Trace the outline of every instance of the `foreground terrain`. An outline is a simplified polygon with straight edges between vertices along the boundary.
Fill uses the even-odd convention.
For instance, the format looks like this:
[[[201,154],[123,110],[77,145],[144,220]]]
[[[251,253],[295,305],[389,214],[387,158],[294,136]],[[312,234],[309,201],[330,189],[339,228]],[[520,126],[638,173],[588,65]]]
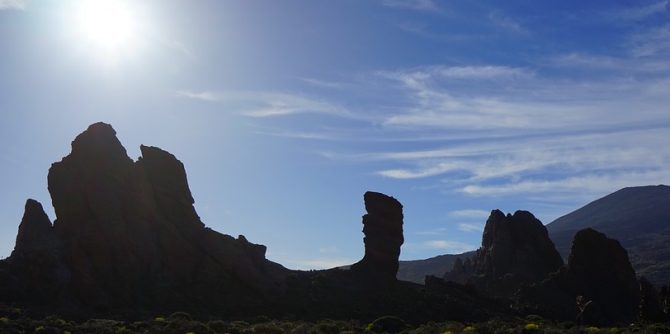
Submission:
[[[62,319],[56,316],[34,317],[24,314],[23,310],[15,308],[5,308],[0,311],[0,333],[12,334],[18,333],[65,334],[103,333],[118,334],[142,333],[207,334],[316,334],[401,333],[405,334],[512,333],[610,333],[614,334],[635,333],[670,333],[670,325],[653,323],[633,324],[623,327],[601,327],[582,325],[572,322],[554,322],[532,315],[522,318],[501,318],[475,323],[464,323],[455,321],[441,322],[431,322],[420,324],[409,324],[400,318],[392,316],[384,316],[367,321],[351,320],[335,320],[325,319],[311,322],[291,320],[274,320],[261,316],[245,320],[193,319],[188,313],[178,312],[168,315],[160,315],[148,320],[134,321],[120,321],[108,319],[92,319],[75,321]]]

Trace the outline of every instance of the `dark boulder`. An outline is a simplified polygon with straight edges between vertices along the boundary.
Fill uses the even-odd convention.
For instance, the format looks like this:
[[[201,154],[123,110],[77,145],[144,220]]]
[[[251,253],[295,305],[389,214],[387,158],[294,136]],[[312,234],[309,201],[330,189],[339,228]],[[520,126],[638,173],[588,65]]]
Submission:
[[[351,271],[362,273],[368,276],[389,280],[395,280],[398,269],[399,263],[400,248],[404,241],[403,232],[403,212],[401,203],[394,198],[377,192],[365,192],[364,199],[367,214],[363,216],[365,252],[363,259],[351,267]]]

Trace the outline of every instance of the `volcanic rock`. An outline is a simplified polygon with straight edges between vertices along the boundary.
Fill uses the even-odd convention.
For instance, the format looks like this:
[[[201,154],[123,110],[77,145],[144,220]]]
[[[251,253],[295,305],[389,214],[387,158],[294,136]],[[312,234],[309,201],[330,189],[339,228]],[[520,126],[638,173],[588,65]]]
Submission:
[[[56,241],[51,222],[40,203],[32,199],[27,199],[23,217],[19,227],[15,247],[11,257],[15,259],[20,257],[29,256],[32,254],[53,249]]]
[[[596,324],[625,323],[636,320],[639,314],[640,296],[640,288],[626,251],[616,240],[608,238],[600,232],[588,228],[579,231],[575,236],[567,265],[559,271],[550,275],[547,279],[533,286],[527,287],[518,292],[521,308],[530,307],[532,312],[558,318]]]
[[[626,251],[617,240],[608,238],[600,232],[588,228],[580,231],[575,235],[567,266],[567,275],[574,284],[575,295],[581,295],[590,300],[602,311],[604,317],[611,319],[635,319],[639,302],[639,285]]]
[[[251,244],[242,236],[237,239],[206,228],[195,211],[183,164],[171,154],[156,147],[141,146],[142,157],[136,162],[129,158],[111,125],[96,122],[72,142],[72,152],[61,161],[53,164],[48,174],[48,186],[57,218],[52,226],[39,203],[29,200],[18,234],[16,248],[9,260],[11,272],[22,272],[17,267],[36,264],[36,260],[24,261],[25,254],[52,253],[65,270],[65,289],[80,305],[101,310],[125,308],[170,309],[206,309],[210,311],[251,307],[281,292],[284,278],[290,271],[265,259],[265,246]],[[28,288],[41,289],[39,285],[28,282]]]
[[[562,259],[554,247],[543,224],[528,211],[517,211],[512,215],[506,215],[499,210],[493,210],[486,223],[482,240],[482,245],[473,258],[472,262],[456,262],[452,271],[445,274],[445,280],[463,283],[472,283],[479,289],[495,295],[510,295],[522,284],[537,282],[545,278],[549,273],[559,270],[563,264]]]
[[[362,273],[369,276],[378,277],[382,279],[395,280],[398,269],[399,263],[400,248],[404,241],[403,232],[403,212],[401,203],[394,198],[377,192],[365,192],[364,199],[367,214],[363,216],[365,252],[363,259],[351,267],[351,271]]]

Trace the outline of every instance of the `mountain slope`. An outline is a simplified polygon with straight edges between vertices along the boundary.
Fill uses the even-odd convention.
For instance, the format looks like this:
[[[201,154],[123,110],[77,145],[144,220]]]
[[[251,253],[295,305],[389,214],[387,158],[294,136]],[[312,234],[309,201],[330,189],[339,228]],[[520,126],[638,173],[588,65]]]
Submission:
[[[463,259],[472,257],[475,251],[471,251],[459,254],[449,254],[436,256],[428,259],[407,261],[400,261],[399,269],[397,275],[398,280],[408,281],[423,284],[426,275],[431,275],[441,277],[448,271],[452,269],[455,261],[459,258]]]
[[[577,210],[559,218],[546,226],[550,235],[562,257],[567,257],[573,236],[578,230],[589,227],[594,228],[604,233],[609,237],[619,240],[628,251],[632,263],[638,275],[646,276],[655,285],[670,285],[670,209],[670,186],[658,185],[625,188],[592,202]]]

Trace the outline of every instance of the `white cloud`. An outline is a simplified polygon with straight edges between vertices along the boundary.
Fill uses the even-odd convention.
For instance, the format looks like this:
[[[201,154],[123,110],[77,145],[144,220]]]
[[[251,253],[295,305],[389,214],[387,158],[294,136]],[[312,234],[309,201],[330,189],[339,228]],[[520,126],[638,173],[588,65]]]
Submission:
[[[220,100],[220,96],[215,93],[207,91],[200,92],[182,91],[177,91],[176,94],[179,97],[189,98],[192,99],[205,101],[212,102],[216,102]]]
[[[634,35],[630,37],[631,51],[633,56],[640,57],[667,56],[670,52],[670,24],[663,26],[654,28]]]
[[[329,81],[321,80],[313,78],[298,78],[302,81],[311,85],[324,88],[339,89],[343,87],[343,84],[338,82]]]
[[[0,0],[0,10],[21,10],[25,9],[26,4],[26,0]]]
[[[458,210],[452,211],[449,214],[450,216],[462,218],[485,219],[489,217],[490,213],[491,212],[486,210],[472,209],[466,209],[462,210]]]
[[[438,12],[440,11],[440,8],[434,0],[382,0],[382,4],[388,7],[401,8],[419,11]]]
[[[609,13],[608,17],[612,19],[628,20],[635,21],[643,19],[653,15],[666,12],[668,8],[668,1],[661,1],[646,5],[646,6],[626,8]]]
[[[531,179],[515,182],[493,185],[467,185],[460,190],[467,194],[477,196],[502,196],[518,194],[526,194],[551,193],[555,194],[568,193],[582,194],[582,196],[594,197],[604,195],[622,188],[630,186],[652,185],[663,184],[670,184],[670,172],[665,169],[661,170],[656,169],[649,171],[617,172],[605,173],[600,174],[594,173],[578,176],[572,176],[554,180],[538,179]]]
[[[468,223],[461,223],[458,225],[458,229],[465,232],[482,232],[484,229],[484,225],[482,224]]]
[[[219,93],[208,91],[197,92],[187,91],[177,91],[176,96],[210,102],[216,102],[221,104],[234,111],[249,117],[257,118],[283,116],[304,113],[312,113],[327,114],[341,116],[353,116],[345,109],[321,100],[311,98],[293,94],[272,92],[250,92],[246,91],[236,92],[223,92]]]
[[[432,250],[436,250],[445,251],[454,254],[461,253],[473,250],[477,248],[477,246],[462,242],[458,241],[446,240],[430,240],[422,243],[424,247]]]
[[[426,231],[422,231],[416,232],[413,234],[420,235],[439,235],[444,234],[447,230],[447,228],[441,227],[442,228],[437,228],[432,230]]]

